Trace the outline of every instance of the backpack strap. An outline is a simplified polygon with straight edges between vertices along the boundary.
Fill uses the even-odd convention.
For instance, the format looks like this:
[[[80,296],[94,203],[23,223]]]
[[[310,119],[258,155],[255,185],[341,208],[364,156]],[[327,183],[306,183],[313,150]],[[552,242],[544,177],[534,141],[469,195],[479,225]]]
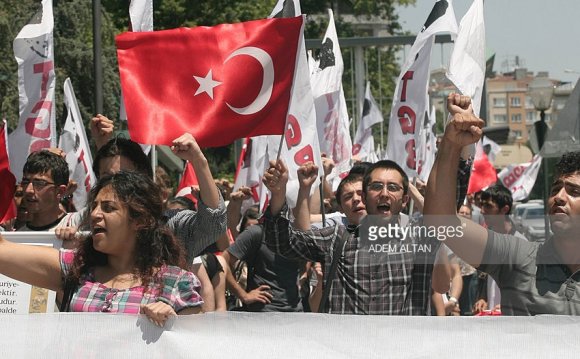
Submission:
[[[327,313],[327,305],[333,281],[336,275],[338,261],[341,256],[343,248],[347,238],[345,232],[346,232],[344,227],[340,226],[338,234],[336,239],[334,245],[333,255],[331,265],[326,279],[324,285],[324,289],[320,304],[318,310],[319,313]]]

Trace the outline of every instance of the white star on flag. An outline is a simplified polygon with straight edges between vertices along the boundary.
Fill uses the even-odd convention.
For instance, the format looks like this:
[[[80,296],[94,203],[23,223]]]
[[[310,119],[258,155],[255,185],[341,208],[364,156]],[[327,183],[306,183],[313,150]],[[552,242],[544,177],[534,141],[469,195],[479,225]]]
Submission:
[[[200,85],[194,95],[195,96],[204,92],[208,94],[208,95],[213,101],[213,88],[218,86],[222,84],[221,82],[215,81],[212,77],[212,71],[211,68],[205,77],[193,76],[195,79]]]

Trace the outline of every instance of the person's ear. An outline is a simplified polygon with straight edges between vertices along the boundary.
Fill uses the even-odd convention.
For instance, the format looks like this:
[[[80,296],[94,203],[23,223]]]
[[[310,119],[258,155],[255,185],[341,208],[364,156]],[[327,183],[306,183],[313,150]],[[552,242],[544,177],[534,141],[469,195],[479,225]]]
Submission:
[[[67,186],[65,185],[58,185],[57,188],[57,197],[59,201],[63,199],[66,195],[67,190]]]
[[[505,215],[508,214],[509,214],[509,208],[510,210],[509,206],[506,205],[504,206],[500,209],[500,213]]]
[[[406,194],[402,196],[402,206],[405,207],[409,201],[410,197],[408,194]]]

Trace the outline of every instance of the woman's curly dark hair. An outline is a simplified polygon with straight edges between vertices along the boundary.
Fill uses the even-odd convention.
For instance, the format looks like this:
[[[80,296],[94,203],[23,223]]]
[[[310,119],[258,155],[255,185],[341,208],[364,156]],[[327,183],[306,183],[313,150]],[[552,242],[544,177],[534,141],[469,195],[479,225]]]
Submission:
[[[162,220],[162,201],[159,187],[148,177],[140,173],[131,171],[121,171],[115,174],[102,177],[91,190],[88,200],[88,212],[85,221],[90,221],[90,214],[93,210],[96,197],[101,190],[107,187],[112,188],[119,202],[128,208],[129,221],[136,222],[139,226],[135,250],[135,263],[134,274],[141,278],[142,285],[148,286],[156,270],[163,265],[172,265],[186,268],[184,250],[179,242]],[[70,273],[70,279],[77,284],[80,277],[96,266],[102,266],[107,264],[108,256],[104,253],[97,251],[93,246],[93,239],[89,236],[78,245]]]

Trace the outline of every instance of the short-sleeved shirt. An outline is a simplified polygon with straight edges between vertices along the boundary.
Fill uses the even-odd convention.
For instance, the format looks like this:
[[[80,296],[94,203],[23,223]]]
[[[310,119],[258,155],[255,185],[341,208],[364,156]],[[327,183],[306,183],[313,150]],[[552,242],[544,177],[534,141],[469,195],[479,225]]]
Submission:
[[[94,275],[94,270],[90,270],[89,273],[81,276],[79,286],[73,294],[70,304],[70,312],[105,312],[139,314],[141,305],[161,301],[171,306],[177,312],[186,308],[199,306],[204,303],[200,295],[201,284],[194,274],[175,266],[162,266],[150,284],[148,289],[144,286],[138,286],[126,289],[118,289],[107,287],[95,280]],[[76,253],[72,250],[61,249],[59,257],[63,279],[69,273]]]
[[[488,273],[497,283],[501,291],[501,307],[503,315],[536,315],[543,314],[580,315],[580,270],[572,273],[568,266],[563,263],[554,246],[554,239],[549,239],[545,243],[531,242],[513,235],[501,234],[488,230],[488,241],[481,264],[478,269]]]
[[[192,263],[193,259],[203,253],[206,248],[216,242],[218,238],[226,232],[226,226],[227,220],[226,213],[226,209],[222,195],[219,192],[219,203],[217,208],[210,208],[200,199],[198,202],[198,211],[186,210],[169,210],[164,214],[168,217],[167,224],[174,234],[183,244],[186,250],[187,263]]]
[[[272,312],[288,312],[303,311],[300,299],[297,283],[300,270],[300,266],[298,261],[290,260],[279,254],[275,253],[266,246],[262,239],[263,229],[262,225],[254,225],[245,230],[239,235],[234,243],[227,250],[230,254],[239,259],[246,261],[248,268],[248,273],[247,290],[248,292],[262,285],[269,285],[273,298],[271,304],[265,304],[256,302],[244,307],[249,311]]]

